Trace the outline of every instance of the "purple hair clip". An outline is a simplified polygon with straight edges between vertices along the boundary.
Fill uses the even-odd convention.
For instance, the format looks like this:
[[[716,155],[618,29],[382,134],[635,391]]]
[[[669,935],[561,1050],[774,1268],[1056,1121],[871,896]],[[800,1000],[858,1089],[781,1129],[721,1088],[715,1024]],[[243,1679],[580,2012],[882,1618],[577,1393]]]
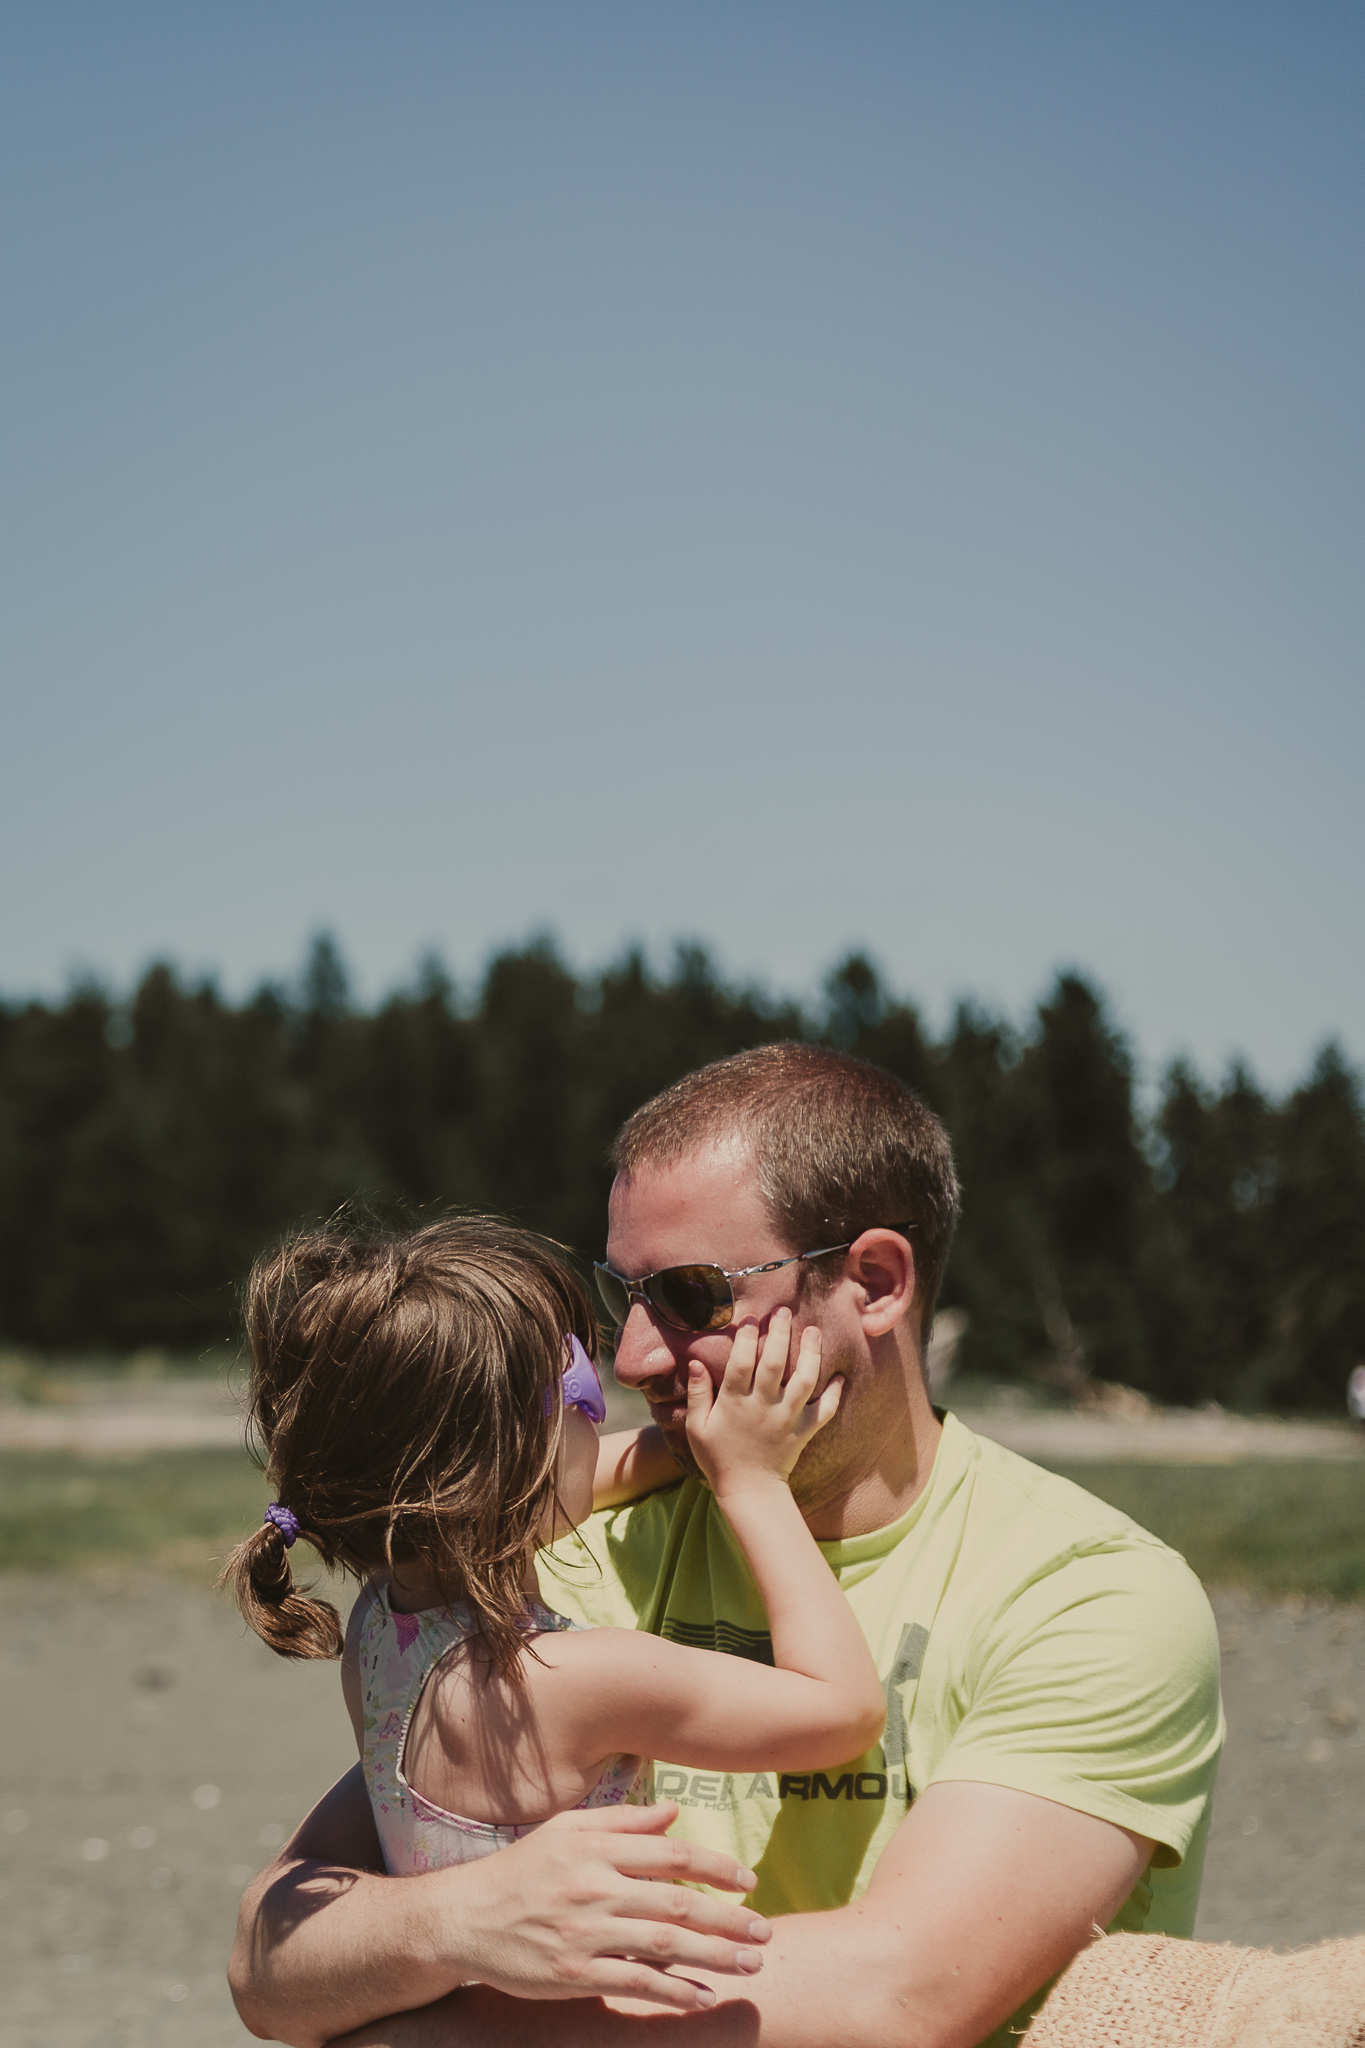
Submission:
[[[278,1529],[282,1536],[286,1548],[292,1547],[301,1532],[299,1522],[292,1510],[278,1502],[272,1502],[265,1510],[264,1525],[272,1525]]]
[[[562,1380],[562,1399],[564,1407],[578,1407],[596,1427],[600,1428],[606,1419],[605,1398],[597,1370],[579,1339],[570,1333],[566,1339],[570,1354],[570,1361]],[[553,1408],[552,1390],[546,1388],[543,1412],[549,1415]]]

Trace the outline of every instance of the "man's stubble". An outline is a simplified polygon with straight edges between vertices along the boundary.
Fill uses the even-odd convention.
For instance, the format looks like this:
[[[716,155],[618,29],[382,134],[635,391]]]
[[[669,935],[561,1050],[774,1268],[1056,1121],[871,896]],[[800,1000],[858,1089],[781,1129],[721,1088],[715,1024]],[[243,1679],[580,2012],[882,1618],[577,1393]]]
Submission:
[[[807,1517],[837,1501],[875,1466],[880,1419],[869,1415],[865,1364],[861,1373],[852,1356],[834,1362],[832,1371],[822,1372],[818,1393],[834,1378],[843,1377],[845,1390],[835,1415],[807,1444],[791,1473],[789,1482],[794,1500]],[[709,1485],[689,1445],[684,1427],[663,1429],[666,1445],[685,1476]]]

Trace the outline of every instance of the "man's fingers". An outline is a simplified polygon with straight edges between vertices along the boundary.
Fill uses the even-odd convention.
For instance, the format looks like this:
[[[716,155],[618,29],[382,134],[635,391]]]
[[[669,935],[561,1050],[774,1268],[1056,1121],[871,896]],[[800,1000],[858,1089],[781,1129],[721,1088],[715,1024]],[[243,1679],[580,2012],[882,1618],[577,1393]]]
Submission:
[[[703,2009],[716,1994],[667,1973],[674,1968],[715,1972],[730,1979],[755,1974],[772,1931],[770,1922],[735,1900],[679,1882],[686,1879],[732,1892],[753,1890],[757,1875],[730,1856],[670,1838],[659,1831],[677,1817],[677,1806],[667,1801],[656,1808],[625,1807],[561,1814],[489,1863],[494,1876],[521,1858],[509,1904],[505,1942],[494,1936],[477,1972],[482,1981],[522,1998],[582,1998],[598,1992],[638,1998],[685,2012]]]
[[[705,2010],[716,2003],[716,1993],[711,1987],[695,1983],[683,1976],[675,1976],[641,1961],[604,1958],[589,1966],[583,1973],[581,1995],[615,1996],[650,2002],[676,2011],[687,2012]]]
[[[729,1974],[754,1975],[762,1968],[762,1949],[751,1944],[735,1943],[697,1933],[685,1927],[646,1921],[618,1923],[622,1951],[637,1959],[661,1967],[679,1964],[716,1970]]]
[[[662,1801],[650,1806],[625,1805],[593,1809],[577,1809],[557,1815],[525,1840],[546,1849],[555,1835],[597,1836],[591,1850],[620,1876],[656,1882],[658,1897],[651,1909],[657,1916],[675,1920],[688,1917],[690,1923],[743,1940],[768,1938],[769,1924],[751,1910],[696,1891],[675,1888],[685,1882],[743,1894],[757,1887],[757,1874],[732,1856],[703,1845],[668,1836],[666,1831],[679,1816],[676,1801]],[[641,1892],[631,1891],[628,1903],[635,1914],[643,1911]],[[579,1863],[589,1853],[590,1843],[580,1840],[573,1848]],[[755,1924],[762,1932],[750,1933]]]
[[[524,1840],[514,1845],[516,1862],[530,1866],[541,1859],[566,1835],[604,1838],[598,1843],[575,1841],[572,1852],[576,1857],[612,1855],[617,1846],[634,1856],[642,1838],[648,1838],[661,1857],[677,1861],[679,1849],[685,1858],[689,1845],[667,1841],[667,1832],[679,1816],[677,1802],[662,1800],[650,1805],[627,1804],[589,1809],[574,1808],[555,1815]]]
[[[662,1800],[650,1805],[624,1804],[616,1807],[576,1808],[559,1813],[537,1829],[536,1834],[542,1842],[562,1833],[629,1834],[663,1835],[678,1817],[680,1808],[675,1801]]]
[[[653,1938],[665,1945],[659,1953],[672,1953],[667,1945],[680,1935],[720,1940],[728,1946],[763,1947],[771,1940],[772,1928],[770,1921],[748,1908],[652,1877],[643,1877],[615,1902],[610,1946],[614,1949],[628,1945],[618,1931],[625,1924],[639,1932],[640,1923],[652,1923]],[[654,1953],[649,1942],[636,1939],[630,1943],[633,1952]]]
[[[701,1883],[724,1892],[746,1894],[757,1886],[757,1875],[719,1852],[666,1840],[638,1837],[613,1849],[610,1866],[618,1876],[634,1880],[629,1894],[620,1894],[620,1910],[635,1916],[645,1915],[714,1932],[742,1941],[768,1939],[770,1924],[748,1906],[690,1888]],[[673,1852],[683,1849],[682,1858]]]
[[[621,1947],[625,1958],[658,1969],[670,1968],[703,1969],[723,1976],[755,1976],[763,1969],[763,1949],[652,1922],[623,1922],[619,1924]],[[623,1959],[615,1956],[598,1960],[611,1962]]]

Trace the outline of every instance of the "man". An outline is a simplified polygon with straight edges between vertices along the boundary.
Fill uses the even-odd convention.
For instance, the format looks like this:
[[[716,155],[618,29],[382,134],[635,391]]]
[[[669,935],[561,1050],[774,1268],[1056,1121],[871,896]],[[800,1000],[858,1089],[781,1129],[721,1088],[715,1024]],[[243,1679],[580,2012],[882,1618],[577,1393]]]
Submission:
[[[245,1905],[233,1982],[248,2025],[304,2045],[353,2028],[352,2048],[514,2043],[627,2048],[649,2041],[797,2048],[1004,2045],[1095,1927],[1191,1933],[1221,1731],[1216,1640],[1206,1600],[1184,1563],[1120,1515],[934,1412],[921,1364],[958,1207],[947,1137],[922,1103],[888,1075],[830,1051],[790,1044],[747,1053],[689,1076],[631,1117],[617,1142],[603,1293],[619,1318],[616,1377],[642,1390],[685,1476],[680,1485],[599,1518],[551,1597],[569,1611],[752,1657],[770,1656],[762,1607],[715,1504],[690,1468],[683,1421],[689,1360],[720,1380],[736,1328],[785,1307],[822,1330],[822,1381],[845,1380],[838,1414],[797,1463],[792,1490],[858,1615],[885,1676],[888,1711],[883,1743],[839,1772],[719,1776],[659,1759],[658,1791],[681,1806],[678,1828],[717,1869],[737,1859],[758,1874],[749,1903],[777,1917],[761,1976],[713,1975],[710,2010],[666,2014],[620,1997],[534,2004],[487,1988],[516,1974],[477,1967],[477,1947],[441,1918],[441,1876],[400,1881],[359,1874],[379,1867],[361,1788],[345,1779]],[[734,1972],[745,1932],[732,1907],[710,1897],[638,1952]],[[484,1864],[509,1938],[543,1910],[536,1868],[523,1915],[503,1858]],[[601,1840],[592,1837],[594,1911],[628,1913],[632,1888],[601,1877]],[[573,1861],[562,1820],[505,1856],[545,1841]]]

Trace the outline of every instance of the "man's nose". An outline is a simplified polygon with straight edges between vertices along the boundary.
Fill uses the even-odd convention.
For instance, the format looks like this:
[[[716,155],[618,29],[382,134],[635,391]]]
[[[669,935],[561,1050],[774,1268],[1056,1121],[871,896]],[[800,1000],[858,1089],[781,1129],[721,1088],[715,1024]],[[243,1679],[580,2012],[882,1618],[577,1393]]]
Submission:
[[[643,1303],[636,1301],[631,1304],[626,1321],[618,1330],[614,1366],[615,1376],[621,1385],[637,1390],[652,1381],[673,1377],[678,1369],[676,1356],[659,1327],[651,1318]]]

